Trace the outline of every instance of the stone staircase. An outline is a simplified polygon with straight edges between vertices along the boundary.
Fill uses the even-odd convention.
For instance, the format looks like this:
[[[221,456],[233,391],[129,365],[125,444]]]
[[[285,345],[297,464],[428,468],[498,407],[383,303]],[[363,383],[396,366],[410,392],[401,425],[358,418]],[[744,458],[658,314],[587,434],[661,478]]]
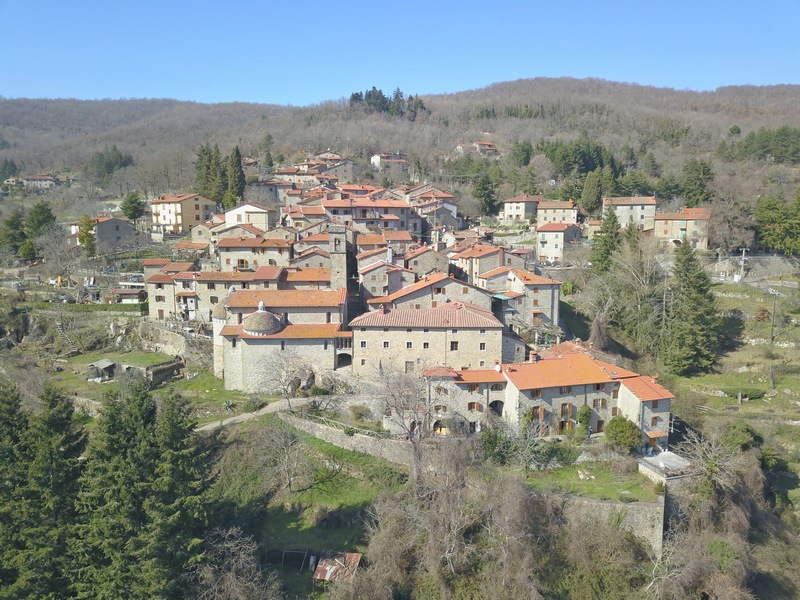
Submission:
[[[79,351],[78,347],[65,333],[62,321],[58,320],[56,322],[56,328],[60,336],[69,347],[74,351]]]

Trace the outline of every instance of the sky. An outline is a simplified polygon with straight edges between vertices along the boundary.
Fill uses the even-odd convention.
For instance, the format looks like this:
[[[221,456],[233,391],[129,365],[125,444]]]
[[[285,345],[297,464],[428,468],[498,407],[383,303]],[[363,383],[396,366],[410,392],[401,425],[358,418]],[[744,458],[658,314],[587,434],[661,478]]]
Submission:
[[[169,98],[207,103],[235,101],[300,106],[344,98],[374,86],[389,94],[398,87],[407,95],[453,93],[505,81],[541,77],[594,78],[704,92],[728,85],[800,84],[800,3],[796,0],[667,0],[663,1],[505,0],[388,0],[327,2],[168,0],[103,0],[0,0],[0,37],[5,57],[0,73],[0,96],[7,98]]]

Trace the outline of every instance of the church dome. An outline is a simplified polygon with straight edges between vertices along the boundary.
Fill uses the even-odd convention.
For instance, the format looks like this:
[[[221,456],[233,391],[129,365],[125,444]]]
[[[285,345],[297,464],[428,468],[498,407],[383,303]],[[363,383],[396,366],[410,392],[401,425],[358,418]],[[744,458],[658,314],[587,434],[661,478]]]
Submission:
[[[214,319],[227,320],[227,312],[225,308],[225,302],[227,298],[226,298],[216,304],[212,310],[211,316],[213,320]]]
[[[258,310],[254,313],[250,315],[244,320],[243,327],[243,331],[252,335],[268,335],[276,333],[282,329],[283,324],[280,318],[273,313],[266,311],[263,301],[259,303]]]

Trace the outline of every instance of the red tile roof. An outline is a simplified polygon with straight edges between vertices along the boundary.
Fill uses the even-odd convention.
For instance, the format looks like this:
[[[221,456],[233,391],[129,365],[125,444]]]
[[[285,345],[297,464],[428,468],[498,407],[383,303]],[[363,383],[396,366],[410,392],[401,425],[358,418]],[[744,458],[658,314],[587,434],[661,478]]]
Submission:
[[[324,268],[308,268],[295,271],[287,271],[285,279],[288,282],[330,282],[331,278],[330,269]]]
[[[434,285],[440,282],[451,279],[448,275],[440,273],[436,273],[425,277],[415,283],[384,297],[370,299],[367,303],[378,305],[384,303],[390,303],[405,296]],[[466,285],[468,285],[464,282],[458,282]]]
[[[653,377],[644,376],[641,376],[624,380],[623,385],[629,390],[642,402],[648,401],[674,398],[674,395],[658,383]]]
[[[612,206],[630,206],[649,205],[656,206],[656,200],[654,196],[648,197],[632,196],[634,197],[604,197],[602,201],[603,205]]]
[[[711,210],[703,208],[685,208],[682,212],[668,213],[660,213],[655,215],[655,220],[709,220],[711,217]]]
[[[512,270],[506,266],[502,266],[497,268],[496,268],[478,275],[478,278],[484,279],[506,274]]]
[[[347,290],[343,288],[339,290],[316,290],[312,292],[307,290],[238,290],[230,293],[225,302],[226,308],[237,308],[242,309],[258,307],[259,302],[263,301],[266,307],[333,307],[337,308],[347,302]]]
[[[166,283],[173,284],[174,282],[173,276],[163,273],[156,273],[147,279],[145,283]]]
[[[513,269],[512,272],[524,285],[560,285],[562,283],[549,278],[541,276],[523,269]]]
[[[570,210],[575,208],[574,202],[570,201],[556,201],[548,200],[546,201],[540,201],[538,207],[539,210],[546,209],[553,209]]]
[[[525,194],[503,200],[503,203],[523,203],[537,202],[535,203],[547,202],[546,198],[539,196],[532,196]]]
[[[455,255],[451,258],[459,259],[477,258],[490,255],[501,251],[502,248],[495,246],[490,246],[482,244],[475,244],[466,250]]]
[[[195,266],[195,263],[190,261],[184,261],[180,262],[170,262],[161,268],[162,272],[169,273],[178,273],[183,271],[187,271],[191,269]]]
[[[156,266],[158,267],[162,267],[172,262],[170,259],[164,258],[148,258],[143,260],[143,266],[148,267],[152,267]]]
[[[324,324],[287,324],[277,333],[265,335],[255,335],[244,331],[242,325],[225,325],[222,329],[220,335],[225,336],[237,337],[243,339],[332,339],[337,336],[339,332],[340,324],[336,323]]]
[[[237,238],[223,238],[218,241],[217,247],[221,249],[228,248],[288,248],[292,246],[293,242],[277,238],[253,238],[239,237]]]
[[[479,369],[477,370],[461,370],[457,371],[457,382],[472,383],[506,383],[506,379],[502,373],[494,369]]]
[[[523,390],[604,383],[638,376],[639,375],[611,364],[596,360],[585,354],[569,354],[561,358],[542,359],[532,363],[527,363],[503,365],[503,371],[518,389]]]
[[[215,204],[214,202],[197,194],[177,194],[175,195],[170,195],[164,196],[151,200],[150,204],[175,203],[182,203],[189,200],[200,200],[211,204]]]
[[[537,227],[537,232],[562,232],[562,233],[571,227],[577,227],[577,225],[573,223],[564,223],[566,222],[558,223],[553,222]]]
[[[427,309],[395,309],[386,311],[380,310],[372,311],[354,319],[350,322],[350,327],[428,328],[483,328],[502,329],[503,325],[495,318],[491,312],[475,305],[459,302],[454,302]]]

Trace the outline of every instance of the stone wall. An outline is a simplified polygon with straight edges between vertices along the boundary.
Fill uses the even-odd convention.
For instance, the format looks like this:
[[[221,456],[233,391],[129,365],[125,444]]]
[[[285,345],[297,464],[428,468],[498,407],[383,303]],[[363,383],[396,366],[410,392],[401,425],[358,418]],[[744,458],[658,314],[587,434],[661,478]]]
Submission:
[[[620,526],[624,529],[631,532],[647,544],[657,556],[661,553],[663,541],[664,517],[664,500],[662,496],[656,503],[636,502],[626,503],[615,501],[604,501],[572,496],[563,496],[564,500],[563,508],[565,516],[578,514],[591,515],[594,520],[600,520],[619,519]]]
[[[404,441],[380,439],[360,434],[348,435],[343,431],[336,428],[330,427],[283,413],[277,414],[281,419],[294,427],[341,448],[385,459],[391,462],[409,467],[413,467],[413,459],[410,444]]]
[[[154,323],[144,320],[141,323],[139,332],[141,340],[142,349],[146,351],[155,351],[174,356],[181,356],[188,366],[196,366],[212,368],[213,364],[213,357],[212,340],[200,338],[187,338],[182,334],[166,330]]]

